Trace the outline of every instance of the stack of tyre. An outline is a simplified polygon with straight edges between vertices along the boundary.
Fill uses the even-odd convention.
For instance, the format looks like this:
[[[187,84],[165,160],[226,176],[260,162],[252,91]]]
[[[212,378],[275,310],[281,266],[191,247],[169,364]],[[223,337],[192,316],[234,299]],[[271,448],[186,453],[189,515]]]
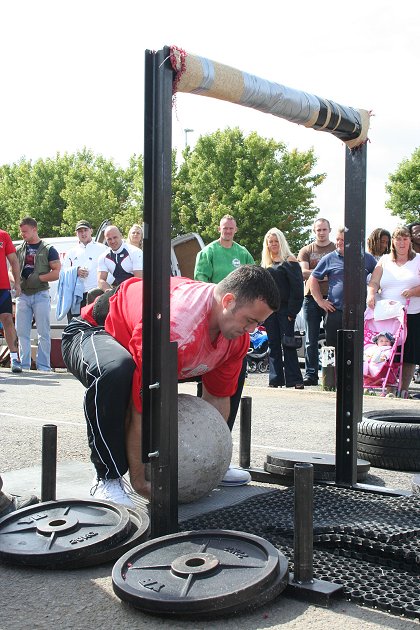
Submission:
[[[358,425],[357,448],[358,457],[368,460],[373,467],[402,471],[420,471],[420,413],[409,410],[391,410],[389,411],[374,411],[364,413],[362,420]]]

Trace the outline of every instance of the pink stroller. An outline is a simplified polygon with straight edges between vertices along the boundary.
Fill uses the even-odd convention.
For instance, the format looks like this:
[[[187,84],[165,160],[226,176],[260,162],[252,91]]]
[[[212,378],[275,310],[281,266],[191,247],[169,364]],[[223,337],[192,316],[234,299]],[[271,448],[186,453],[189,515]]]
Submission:
[[[399,302],[392,300],[379,300],[375,306],[374,311],[367,307],[364,318],[364,351],[363,374],[363,386],[369,390],[379,390],[382,396],[386,396],[388,387],[395,387],[397,391],[395,395],[399,396],[401,388],[401,374],[403,359],[404,344],[406,337],[406,307]],[[378,335],[386,335],[392,342],[390,347],[379,348],[375,343]]]

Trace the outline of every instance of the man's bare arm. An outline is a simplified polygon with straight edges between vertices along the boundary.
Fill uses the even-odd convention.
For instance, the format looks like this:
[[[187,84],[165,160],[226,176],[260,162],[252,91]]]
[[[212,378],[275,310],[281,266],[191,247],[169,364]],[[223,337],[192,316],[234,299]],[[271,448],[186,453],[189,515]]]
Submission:
[[[58,280],[61,267],[61,263],[59,260],[49,261],[50,271],[44,274],[39,274],[39,278],[41,282],[52,282],[56,280]]]
[[[317,304],[323,309],[328,312],[332,312],[336,310],[332,303],[327,299],[323,299],[321,292],[319,282],[312,274],[309,281],[309,287],[312,295]]]
[[[98,279],[98,287],[104,291],[104,292],[112,288],[108,283],[107,281],[108,273],[107,271],[98,271],[97,277]]]
[[[203,391],[202,398],[208,402],[214,407],[216,408],[227,422],[229,416],[230,410],[230,397],[217,397],[212,395],[208,392],[203,383]]]
[[[13,279],[15,292],[17,297],[21,295],[20,267],[18,259],[16,253],[10,253],[7,257],[10,267],[11,272]]]
[[[309,267],[309,263],[305,261],[299,261],[300,266],[302,270],[303,279],[306,281],[309,277],[311,275],[311,271]]]

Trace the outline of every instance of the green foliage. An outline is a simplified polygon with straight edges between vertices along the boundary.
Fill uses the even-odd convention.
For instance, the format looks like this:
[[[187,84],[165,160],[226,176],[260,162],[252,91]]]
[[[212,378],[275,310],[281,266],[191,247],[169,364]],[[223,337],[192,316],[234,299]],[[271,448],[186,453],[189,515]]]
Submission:
[[[248,248],[256,260],[260,260],[263,237],[270,228],[277,227],[285,233],[292,250],[297,253],[298,249],[308,241],[310,234],[310,226],[319,211],[313,206],[314,196],[313,189],[324,181],[325,174],[311,174],[316,162],[313,150],[305,152],[287,151],[284,143],[260,137],[255,131],[245,138],[239,128],[229,129],[200,137],[193,152],[188,146],[182,155],[184,159],[173,181],[173,211],[172,215],[173,235],[192,231],[200,234],[207,244],[218,236],[217,227],[223,214],[231,214],[236,218],[238,226],[238,242]]]
[[[200,137],[194,150],[187,147],[183,153],[184,161],[178,169],[176,162],[176,151],[172,152],[173,190],[173,236],[191,231],[198,232],[206,243],[218,237],[217,229],[221,216],[233,213],[239,226],[238,241],[249,249],[256,260],[260,259],[263,235],[274,225],[284,231],[294,253],[310,238],[309,228],[318,211],[313,205],[315,188],[324,180],[325,174],[312,174],[316,161],[313,150],[305,152],[287,151],[283,143],[261,137],[255,132],[246,137],[237,127]],[[44,237],[73,235],[76,222],[80,219],[88,219],[96,230],[105,218],[119,226],[125,235],[133,223],[143,223],[143,156],[132,155],[127,169],[120,168],[112,161],[85,148],[80,152],[31,161],[24,159],[15,164],[0,166],[0,205],[1,227],[9,231],[13,238],[19,238],[18,221],[27,214],[36,218],[39,224],[39,234]]]
[[[391,214],[401,218],[404,223],[409,223],[413,221],[418,221],[420,217],[420,146],[414,152],[410,159],[405,159],[399,164],[395,173],[389,175],[389,182],[386,186],[386,190],[390,197],[385,206],[391,210]]]
[[[108,217],[126,232],[133,223],[142,221],[143,195],[143,157],[132,156],[128,168],[124,170],[102,156],[95,156],[92,151],[84,149],[74,154],[56,155],[55,159],[39,159],[33,165],[31,161],[23,160],[16,164],[0,166],[0,214],[2,218],[1,225],[15,238],[19,238],[19,222],[22,217],[28,215],[33,216],[38,222],[39,234],[44,237],[67,236],[74,233],[74,227],[78,220],[83,218],[89,220],[96,229]]]

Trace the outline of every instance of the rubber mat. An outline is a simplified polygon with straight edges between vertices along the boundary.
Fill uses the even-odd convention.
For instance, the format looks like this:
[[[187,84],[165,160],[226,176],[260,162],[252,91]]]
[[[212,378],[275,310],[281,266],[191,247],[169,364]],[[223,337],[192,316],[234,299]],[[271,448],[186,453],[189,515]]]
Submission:
[[[420,619],[420,500],[418,495],[407,497],[391,497],[332,487],[314,486],[314,555],[313,560],[314,578],[343,584],[345,596],[350,600],[372,607],[383,609],[393,614]],[[237,505],[225,508],[182,522],[182,530],[209,529],[216,528],[236,530],[259,535],[274,544],[289,560],[293,571],[294,489],[290,488],[248,499]]]

